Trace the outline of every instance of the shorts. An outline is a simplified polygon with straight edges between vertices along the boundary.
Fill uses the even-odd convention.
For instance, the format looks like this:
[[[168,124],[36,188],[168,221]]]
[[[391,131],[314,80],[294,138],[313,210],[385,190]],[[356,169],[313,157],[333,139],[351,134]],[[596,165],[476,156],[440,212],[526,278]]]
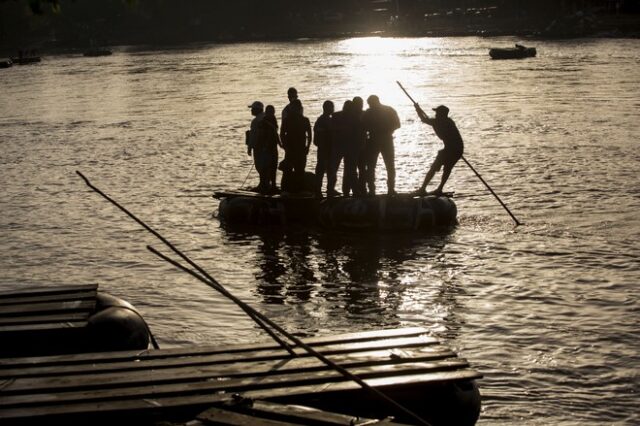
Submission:
[[[462,152],[453,152],[442,149],[444,150],[439,150],[433,165],[434,168],[439,171],[443,165],[452,169],[457,162],[462,156]]]

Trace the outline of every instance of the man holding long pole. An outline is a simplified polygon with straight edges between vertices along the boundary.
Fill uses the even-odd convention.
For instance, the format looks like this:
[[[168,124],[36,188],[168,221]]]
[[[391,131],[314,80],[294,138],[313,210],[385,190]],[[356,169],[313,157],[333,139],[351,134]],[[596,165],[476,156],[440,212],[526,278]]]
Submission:
[[[489,185],[463,155],[463,143],[457,128],[451,119],[448,118],[448,108],[443,106],[435,107],[436,115],[436,119],[429,119],[428,117],[406,90],[398,80],[397,83],[402,90],[412,102],[416,110],[422,121],[433,126],[437,134],[444,142],[445,148],[439,152],[420,189],[416,192],[421,195],[426,192],[426,187],[433,175],[444,165],[445,167],[442,178],[441,183],[435,192],[442,192],[443,187],[447,180],[455,163],[461,158],[468,166],[491,193],[512,218],[517,226],[522,224],[516,218]],[[442,152],[447,150],[449,145],[451,148],[449,152]],[[439,117],[445,119],[439,122]],[[440,109],[440,116],[437,114]]]
[[[437,171],[444,167],[439,186],[432,193],[436,195],[442,194],[443,188],[449,177],[454,166],[463,155],[464,147],[463,141],[459,132],[453,120],[448,117],[449,110],[446,106],[441,105],[433,109],[435,112],[435,118],[429,118],[419,105],[415,102],[414,106],[421,121],[433,127],[436,134],[444,143],[444,149],[440,150],[426,175],[421,187],[415,193],[419,195],[425,195],[427,186]]]

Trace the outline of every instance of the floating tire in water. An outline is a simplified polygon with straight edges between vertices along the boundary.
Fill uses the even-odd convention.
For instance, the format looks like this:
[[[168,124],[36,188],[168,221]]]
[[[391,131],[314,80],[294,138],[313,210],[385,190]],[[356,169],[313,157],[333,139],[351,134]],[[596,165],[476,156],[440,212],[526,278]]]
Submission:
[[[318,215],[320,224],[326,228],[350,230],[410,231],[429,231],[452,226],[456,224],[457,210],[455,203],[448,197],[427,196],[423,197],[399,196],[394,197],[378,196],[380,197],[356,198],[345,197],[329,198],[321,202]]]

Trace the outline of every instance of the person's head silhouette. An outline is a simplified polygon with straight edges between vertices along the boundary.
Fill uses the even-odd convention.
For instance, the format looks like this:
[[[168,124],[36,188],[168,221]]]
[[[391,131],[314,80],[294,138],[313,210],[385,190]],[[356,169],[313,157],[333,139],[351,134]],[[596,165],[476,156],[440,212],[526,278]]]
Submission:
[[[354,110],[361,112],[363,109],[364,102],[362,98],[358,96],[355,96],[352,101],[354,106]]]
[[[436,118],[445,118],[447,117],[449,112],[449,108],[443,105],[439,105],[438,107],[432,109],[434,110],[436,114]]]
[[[332,101],[328,100],[323,103],[323,113],[326,114],[331,114],[333,113],[335,109],[334,104]]]
[[[287,92],[288,99],[291,101],[298,99],[298,96],[297,89],[293,87],[290,87]]]
[[[367,98],[367,102],[370,108],[375,108],[381,105],[380,101],[377,95],[372,95]]]
[[[255,116],[263,112],[264,108],[264,106],[262,102],[258,101],[254,101],[249,107],[251,110],[251,114]]]

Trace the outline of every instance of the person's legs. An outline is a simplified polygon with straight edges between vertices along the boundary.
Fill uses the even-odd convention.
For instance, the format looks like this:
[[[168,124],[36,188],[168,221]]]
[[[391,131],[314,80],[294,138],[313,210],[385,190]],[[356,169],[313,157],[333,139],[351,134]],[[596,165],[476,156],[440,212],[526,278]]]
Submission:
[[[437,188],[435,192],[442,192],[445,184],[450,176],[453,168],[461,156],[450,156],[444,160],[444,166],[440,184]]]
[[[441,169],[443,165],[443,158],[444,156],[442,151],[439,151],[435,159],[426,175],[422,184],[420,188],[416,193],[422,193],[426,192],[426,188],[429,183],[437,171]]]
[[[319,146],[317,153],[317,161],[315,169],[316,181],[316,192],[321,194],[323,178],[326,173],[327,179],[329,179],[328,162],[329,164],[329,155],[327,147]]]
[[[357,174],[358,172],[357,181],[357,193],[354,195],[361,196],[366,195],[367,169],[367,165],[366,150],[362,149],[358,156],[357,163]]]
[[[277,190],[276,178],[278,161],[278,155],[277,148],[271,150],[269,154],[268,163],[268,170],[267,174],[268,182],[267,182],[270,190]]]
[[[344,197],[345,196],[349,195],[352,190],[354,195],[356,195],[357,189],[357,159],[356,155],[351,153],[347,153],[344,158],[344,164],[343,181],[342,188]]]
[[[267,177],[265,171],[265,161],[264,156],[265,158],[264,152],[254,148],[253,152],[253,156],[255,168],[259,175],[259,183],[257,189],[260,193],[267,189]]]
[[[387,180],[388,194],[391,195],[395,194],[395,156],[393,140],[392,139],[383,143],[381,152],[385,165],[387,173]]]
[[[367,144],[366,150],[367,148],[368,153],[366,154],[367,158],[366,169],[367,167],[366,179],[369,195],[375,195],[375,181],[376,179],[375,174],[377,163],[378,157],[380,153],[379,144],[371,140]]]
[[[342,158],[341,153],[336,150],[332,150],[328,166],[327,177],[327,195],[332,196],[339,195],[335,189],[337,181],[337,171],[340,165]]]

